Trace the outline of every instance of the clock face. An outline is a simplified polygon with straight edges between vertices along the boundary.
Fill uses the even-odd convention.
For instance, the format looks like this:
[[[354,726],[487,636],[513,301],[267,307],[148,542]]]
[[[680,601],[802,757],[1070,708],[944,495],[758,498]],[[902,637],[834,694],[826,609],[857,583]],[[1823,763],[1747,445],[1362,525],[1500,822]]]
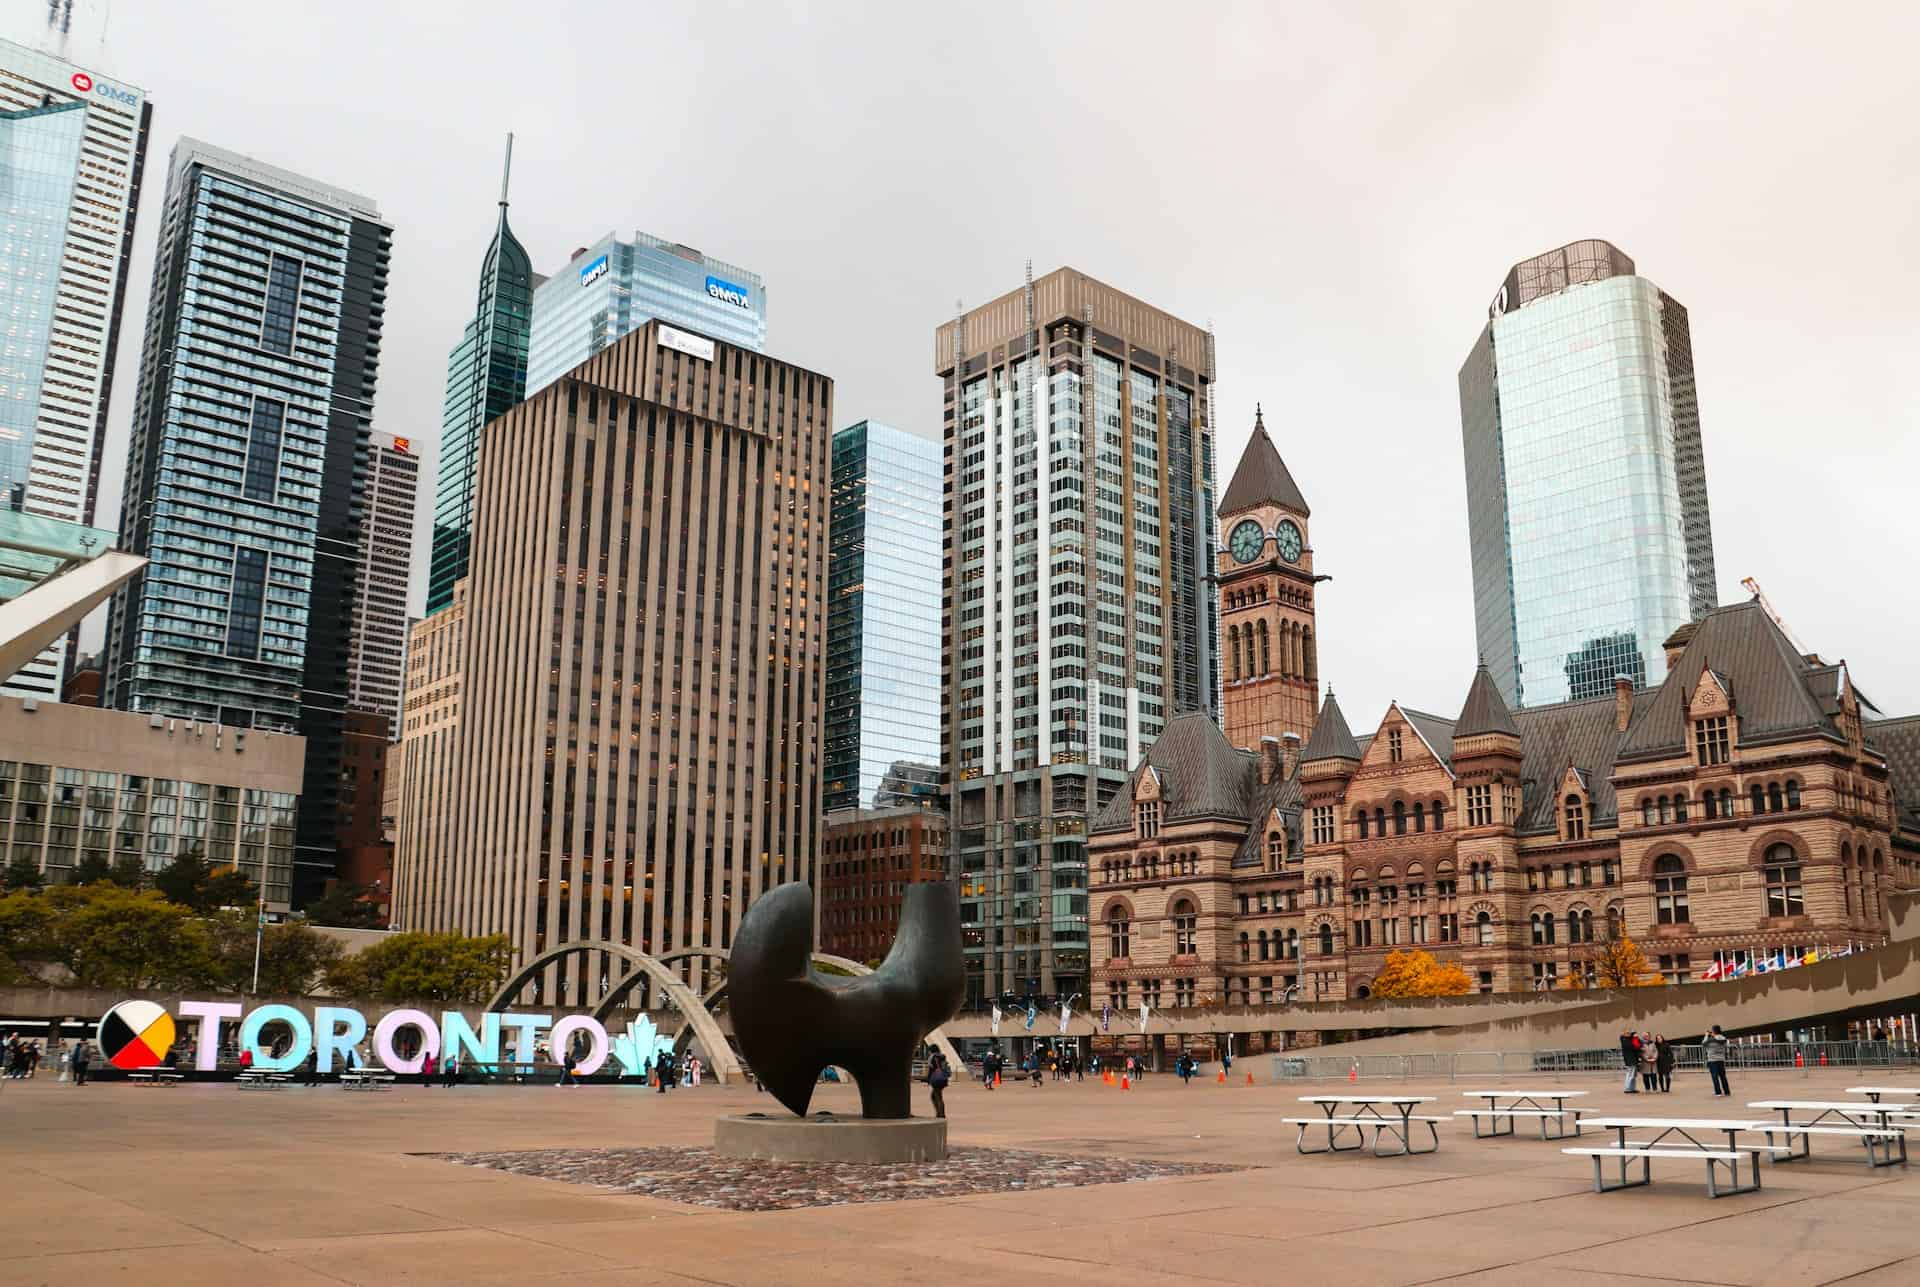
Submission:
[[[1242,563],[1248,563],[1259,557],[1265,543],[1266,536],[1258,521],[1247,519],[1235,526],[1230,537],[1230,550],[1234,558]]]
[[[1290,520],[1282,520],[1276,531],[1276,542],[1281,556],[1290,564],[1299,560],[1303,547],[1302,535],[1298,527]]]

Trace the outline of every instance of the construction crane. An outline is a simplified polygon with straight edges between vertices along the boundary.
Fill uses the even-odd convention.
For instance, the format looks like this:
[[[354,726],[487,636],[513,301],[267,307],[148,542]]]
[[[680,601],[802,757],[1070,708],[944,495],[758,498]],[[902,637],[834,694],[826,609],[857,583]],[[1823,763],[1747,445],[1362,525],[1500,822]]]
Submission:
[[[1741,585],[1753,595],[1755,599],[1793,645],[1796,651],[1803,657],[1814,656],[1788,626],[1766,595],[1756,578],[1749,576],[1742,579]]]

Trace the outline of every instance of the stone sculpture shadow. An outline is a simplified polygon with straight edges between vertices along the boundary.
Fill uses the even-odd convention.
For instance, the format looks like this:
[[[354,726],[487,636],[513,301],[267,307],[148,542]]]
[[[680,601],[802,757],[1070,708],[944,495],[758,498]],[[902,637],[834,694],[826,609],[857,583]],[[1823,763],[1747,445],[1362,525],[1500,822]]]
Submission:
[[[857,1082],[865,1119],[898,1119],[911,1117],[911,1061],[924,1036],[956,1013],[965,995],[957,889],[945,881],[908,885],[899,930],[886,960],[871,974],[855,978],[822,974],[812,966],[812,893],[804,882],[786,884],[761,897],[749,909],[735,938],[728,966],[728,999],[735,1037],[755,1076],[794,1114],[805,1117],[819,1073],[829,1065],[843,1067]]]

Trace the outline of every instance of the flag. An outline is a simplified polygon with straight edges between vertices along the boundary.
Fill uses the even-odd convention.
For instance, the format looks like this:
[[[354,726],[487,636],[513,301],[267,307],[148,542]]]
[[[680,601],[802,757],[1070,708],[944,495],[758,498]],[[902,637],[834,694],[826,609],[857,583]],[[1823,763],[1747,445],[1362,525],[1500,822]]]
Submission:
[[[1024,1024],[1025,1028],[1030,1030],[1034,1027],[1037,1017],[1037,1007],[1031,1000],[1028,1005],[1027,1012]]]
[[[1147,1028],[1149,1017],[1149,1004],[1143,999],[1138,1008],[1138,1020],[1139,1030],[1143,1035]]]
[[[1732,975],[1735,979],[1744,977],[1750,973],[1751,964],[1749,960],[1742,959],[1735,965]]]
[[[990,1019],[991,1029],[993,1036],[998,1036],[1003,1016],[1002,1010],[997,1004],[991,1007]]]
[[[1808,949],[1802,958],[1800,963],[1804,965],[1809,965],[1817,963],[1820,959],[1820,955],[1818,947]]]
[[[1101,1030],[1103,1034],[1109,1032],[1110,1028],[1111,1014],[1111,1003],[1103,1005],[1101,1025]]]
[[[1067,1035],[1070,1015],[1069,1003],[1063,1002],[1059,1008],[1059,1031],[1062,1036]]]
[[[1699,975],[1699,981],[1706,982],[1717,981],[1722,977],[1724,970],[1723,964],[1718,959],[1707,966]]]

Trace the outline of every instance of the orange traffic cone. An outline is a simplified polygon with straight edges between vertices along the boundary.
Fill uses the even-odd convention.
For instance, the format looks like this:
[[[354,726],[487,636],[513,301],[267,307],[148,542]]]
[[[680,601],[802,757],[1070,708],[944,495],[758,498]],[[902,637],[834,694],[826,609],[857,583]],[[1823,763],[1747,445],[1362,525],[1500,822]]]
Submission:
[[[1123,1073],[1120,1083],[1120,1088],[1125,1091],[1130,1089],[1130,1085],[1129,1078]]]
[[[1249,1071],[1246,1075],[1246,1084],[1250,1086],[1254,1085],[1254,1075]]]
[[[1795,1068],[1804,1068],[1804,1057],[1801,1051],[1796,1050],[1795,1061]]]
[[[1110,1087],[1114,1085],[1114,1075],[1110,1069],[1104,1072],[1103,1077],[1104,1083]]]
[[[1002,1085],[1000,1072],[996,1071],[994,1079],[994,1084],[995,1088],[999,1088]]]
[[[1225,1084],[1227,1080],[1224,1068],[1219,1072],[1217,1080],[1219,1084]]]
[[[1358,1065],[1356,1059],[1351,1066],[1349,1078],[1350,1084],[1357,1084],[1358,1076]]]
[[[1825,1067],[1828,1063],[1826,1054],[1823,1050],[1820,1055],[1819,1062],[1820,1066]]]

